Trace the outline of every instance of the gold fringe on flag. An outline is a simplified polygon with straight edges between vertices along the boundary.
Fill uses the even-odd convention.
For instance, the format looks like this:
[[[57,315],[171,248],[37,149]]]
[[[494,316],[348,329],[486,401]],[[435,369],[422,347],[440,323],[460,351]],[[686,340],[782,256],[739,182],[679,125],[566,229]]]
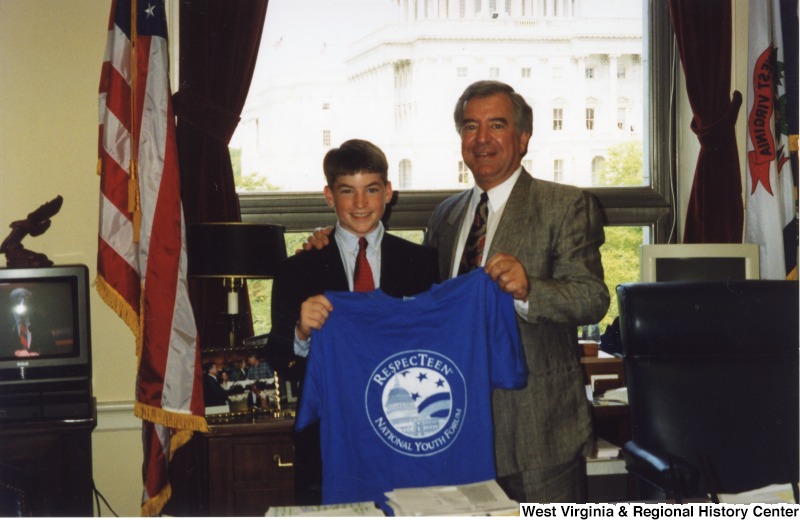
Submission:
[[[140,337],[140,331],[138,314],[135,311],[125,300],[102,276],[98,274],[95,280],[96,289],[101,298],[128,326],[137,339]]]
[[[152,423],[159,424],[175,430],[188,430],[193,431],[208,432],[208,427],[205,417],[173,412],[141,403],[136,401],[134,412],[135,416]],[[176,439],[182,432],[175,432],[171,440]],[[186,442],[175,446],[171,446],[171,450],[176,450]]]
[[[151,497],[150,499],[141,505],[140,513],[142,517],[156,517],[161,515],[161,512],[171,497],[171,484],[167,483],[155,497]]]

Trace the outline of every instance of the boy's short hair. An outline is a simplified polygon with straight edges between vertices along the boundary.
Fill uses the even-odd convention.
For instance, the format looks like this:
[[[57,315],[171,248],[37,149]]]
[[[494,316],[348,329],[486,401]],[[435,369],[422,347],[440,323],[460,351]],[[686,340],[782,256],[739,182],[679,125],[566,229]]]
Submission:
[[[323,160],[323,168],[328,186],[333,188],[336,179],[344,175],[353,175],[357,173],[375,173],[380,175],[384,184],[388,183],[388,162],[384,153],[381,149],[369,141],[357,139],[353,139],[344,142],[338,148],[334,148],[328,151]]]

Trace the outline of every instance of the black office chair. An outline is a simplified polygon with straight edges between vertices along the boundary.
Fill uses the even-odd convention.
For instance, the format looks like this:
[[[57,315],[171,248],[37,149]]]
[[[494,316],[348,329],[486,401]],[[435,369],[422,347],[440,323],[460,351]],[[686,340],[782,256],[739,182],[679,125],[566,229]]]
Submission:
[[[682,498],[747,491],[775,483],[792,483],[797,494],[799,445],[798,430],[798,285],[795,281],[749,281],[733,282],[673,282],[624,284],[617,287],[620,327],[631,417],[632,439],[622,447],[628,469],[651,494],[644,493],[639,498]]]

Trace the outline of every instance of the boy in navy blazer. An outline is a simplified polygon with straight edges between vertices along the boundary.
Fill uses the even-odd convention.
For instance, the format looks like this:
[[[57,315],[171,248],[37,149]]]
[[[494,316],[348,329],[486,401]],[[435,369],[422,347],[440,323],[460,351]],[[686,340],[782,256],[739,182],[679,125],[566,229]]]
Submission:
[[[300,381],[305,370],[305,358],[313,347],[310,343],[311,330],[321,328],[331,312],[335,311],[323,293],[327,291],[351,291],[358,286],[354,274],[359,250],[359,238],[367,239],[364,245],[371,274],[369,288],[380,289],[390,296],[409,296],[423,292],[439,281],[438,259],[435,249],[415,244],[386,233],[381,220],[392,197],[392,187],[388,177],[388,163],[384,154],[378,147],[367,141],[353,139],[326,153],[323,163],[327,184],[324,189],[325,198],[336,213],[338,222],[330,239],[335,246],[301,252],[285,260],[277,267],[272,290],[272,327],[269,338],[268,351],[277,369]],[[296,437],[295,473],[296,477],[296,503],[301,504],[321,503],[320,487],[319,432],[318,428],[308,428]]]

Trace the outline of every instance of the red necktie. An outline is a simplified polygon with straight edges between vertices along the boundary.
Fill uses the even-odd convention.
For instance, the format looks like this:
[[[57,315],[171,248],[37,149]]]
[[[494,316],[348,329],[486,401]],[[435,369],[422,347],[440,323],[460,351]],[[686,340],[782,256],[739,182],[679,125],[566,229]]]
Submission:
[[[354,274],[354,292],[366,292],[374,290],[374,281],[372,271],[366,256],[367,241],[365,237],[359,237],[359,249]]]
[[[25,322],[20,322],[19,327],[19,336],[21,345],[27,350],[29,346],[28,340],[27,327]]]
[[[486,192],[482,192],[480,200],[476,208],[473,222],[470,229],[459,266],[458,275],[464,274],[480,266],[482,259],[484,246],[486,238],[486,227],[488,215],[488,196]]]

